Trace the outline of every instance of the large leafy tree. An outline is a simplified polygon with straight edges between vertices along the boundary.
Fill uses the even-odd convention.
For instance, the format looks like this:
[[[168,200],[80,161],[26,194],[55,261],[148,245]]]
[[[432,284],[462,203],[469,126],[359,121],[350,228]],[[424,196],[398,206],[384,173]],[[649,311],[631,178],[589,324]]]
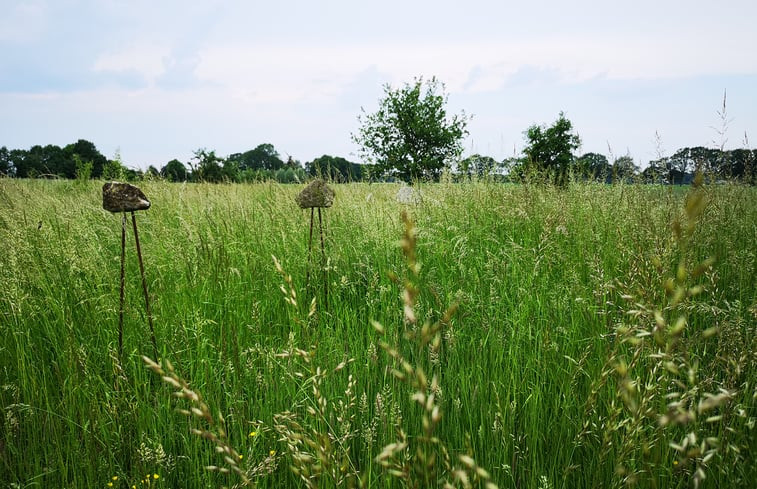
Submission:
[[[162,177],[172,182],[182,182],[187,180],[187,170],[184,164],[180,161],[176,159],[173,159],[167,163],[160,171]]]
[[[360,125],[358,132],[352,135],[353,141],[360,146],[360,156],[373,165],[374,172],[379,176],[392,176],[407,182],[438,179],[442,172],[462,152],[462,140],[467,133],[466,127],[468,119],[464,113],[448,117],[445,107],[448,98],[444,93],[444,86],[434,78],[426,82],[418,77],[414,82],[398,89],[393,89],[387,84],[384,88],[385,94],[376,113],[369,114],[364,111],[358,118]]]
[[[523,151],[527,159],[528,165],[532,166],[539,170],[548,172],[553,177],[556,184],[563,186],[567,184],[567,178],[568,170],[575,158],[574,153],[580,146],[581,142],[579,136],[573,132],[572,122],[566,118],[563,112],[560,112],[558,119],[550,126],[540,125],[532,125],[525,133],[527,144]]]
[[[27,151],[20,150],[14,154],[14,165],[16,169],[16,176],[23,178],[34,178],[43,175],[55,175],[66,178],[75,178],[76,170],[75,162],[65,154],[64,150],[55,145],[34,145]]]
[[[493,158],[489,156],[485,156],[478,154],[474,154],[459,162],[458,166],[458,170],[461,175],[469,178],[475,176],[481,178],[489,175],[495,172],[501,165]]]
[[[362,180],[363,174],[363,165],[357,164],[349,161],[342,157],[335,157],[328,155],[323,155],[305,164],[305,169],[308,174],[312,176],[321,176],[333,181],[341,182],[358,181]]]
[[[666,183],[667,170],[669,158],[667,157],[663,157],[658,159],[650,161],[648,166],[640,174],[643,182],[648,183],[659,184]]]
[[[286,165],[272,144],[268,143],[259,144],[255,149],[240,153],[235,153],[230,155],[227,159],[236,164],[239,170],[265,170],[274,171],[284,167]]]
[[[11,151],[7,147],[3,146],[0,149],[0,176],[13,176],[15,173],[15,168],[12,161],[11,156]]]
[[[633,159],[630,155],[625,155],[620,157],[619,157],[614,161],[612,171],[614,181],[628,181],[637,175],[639,168],[635,163]]]
[[[725,152],[722,157],[723,162],[721,165],[721,174],[725,177],[732,178],[736,178],[752,184],[757,184],[757,150],[743,148]]]
[[[192,176],[194,181],[217,183],[224,180],[224,174],[222,166],[224,160],[216,155],[214,150],[209,151],[203,147],[192,152],[194,155],[190,164],[192,167]]]
[[[74,154],[78,156],[82,162],[92,163],[91,176],[97,178],[101,177],[103,170],[107,163],[107,158],[96,148],[95,144],[87,140],[80,139],[75,143],[70,144],[63,148],[64,153],[68,162],[64,168],[62,173],[68,178],[74,178],[76,169]]]
[[[573,167],[575,174],[580,177],[593,180],[605,181],[612,172],[612,168],[607,157],[601,154],[591,152],[583,155],[575,160]]]

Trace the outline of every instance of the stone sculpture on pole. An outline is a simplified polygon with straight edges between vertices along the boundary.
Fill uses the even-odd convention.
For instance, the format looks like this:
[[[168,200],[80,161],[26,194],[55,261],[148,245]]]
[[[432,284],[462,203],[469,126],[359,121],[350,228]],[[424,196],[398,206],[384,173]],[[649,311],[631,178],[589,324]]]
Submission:
[[[323,226],[322,213],[321,209],[329,208],[333,205],[335,194],[333,190],[321,179],[316,179],[309,184],[294,198],[301,209],[310,209],[310,219],[308,253],[308,262],[306,282],[306,288],[309,284],[311,263],[314,220],[315,208],[318,212],[319,231],[321,246],[321,263],[324,285],[324,304],[328,310],[328,283]]]
[[[148,320],[155,360],[158,360],[158,351],[146,282],[143,262],[136,221],[135,211],[150,209],[151,203],[139,188],[128,183],[114,182],[108,182],[103,185],[102,191],[103,197],[103,209],[113,213],[122,213],[121,249],[120,291],[119,326],[119,359],[123,354],[123,325],[124,303],[125,267],[125,250],[127,219],[126,213],[131,212],[132,223],[144,294],[146,313]]]

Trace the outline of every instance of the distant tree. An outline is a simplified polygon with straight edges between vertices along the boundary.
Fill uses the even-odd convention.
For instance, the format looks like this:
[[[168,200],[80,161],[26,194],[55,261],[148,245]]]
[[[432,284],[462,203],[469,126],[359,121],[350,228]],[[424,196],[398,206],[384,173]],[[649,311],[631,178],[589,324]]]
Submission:
[[[151,165],[149,165],[145,173],[144,172],[144,177],[146,177],[152,179],[158,179],[161,177],[160,172],[155,166]]]
[[[300,169],[304,168],[303,167],[300,161],[295,159],[291,156],[288,156],[285,166],[286,168],[290,168],[294,170]]]
[[[240,182],[261,182],[266,181],[272,179],[272,172],[267,170],[259,170],[245,169],[238,172],[238,178]]]
[[[183,163],[176,159],[171,159],[162,169],[161,167],[160,173],[164,179],[173,182],[182,182],[187,180],[187,169]]]
[[[191,163],[193,180],[203,182],[217,183],[223,181],[224,177],[223,173],[222,164],[224,160],[216,155],[214,150],[209,151],[204,148],[200,148],[193,152],[193,158]]]
[[[73,158],[68,158],[62,149],[55,145],[50,145],[44,146],[36,145],[31,147],[28,151],[19,151],[15,153],[14,164],[18,177],[23,178],[35,178],[42,175],[53,175],[72,179],[76,177],[76,164]]]
[[[614,181],[628,181],[634,177],[638,172],[639,168],[634,162],[633,158],[629,155],[625,155],[617,158],[613,164],[612,173]]]
[[[335,157],[328,155],[323,155],[306,164],[305,169],[308,175],[313,176],[319,176],[335,182],[342,182],[361,181],[363,178],[363,165],[351,162],[342,157]]]
[[[7,147],[3,146],[0,149],[0,176],[15,176],[15,168],[11,156],[11,151]]]
[[[34,178],[39,176],[52,175],[70,179],[81,178],[85,173],[93,178],[101,175],[104,164],[107,160],[96,148],[92,143],[85,140],[80,140],[63,148],[56,145],[48,145],[44,146],[38,145],[32,146],[28,151],[22,150],[11,150],[7,158],[12,164],[15,172],[15,176],[21,178]],[[88,171],[83,173],[84,165],[89,165]]]
[[[641,173],[641,178],[644,183],[657,184],[667,183],[667,169],[669,165],[669,158],[664,157],[656,160],[650,161],[648,166]]]
[[[733,179],[750,182],[754,180],[756,150],[745,149],[725,150],[718,148],[709,148],[701,147],[688,147],[679,149],[670,157],[665,160],[669,183],[686,183],[692,179],[695,172],[700,171],[711,178],[722,179]]]
[[[519,172],[523,167],[523,158],[512,156],[503,159],[499,164],[508,181],[515,181],[520,180],[521,174],[520,176]]]
[[[134,182],[143,180],[145,174],[141,170],[129,168],[124,167],[123,172],[124,179],[129,182]]]
[[[222,162],[222,172],[224,180],[230,182],[240,182],[240,168],[239,163],[235,160],[227,158]]]
[[[40,174],[45,173],[41,165],[40,159],[34,155],[36,147],[41,150],[41,146],[36,145],[28,150],[16,149],[11,151],[10,156],[11,160],[16,171],[16,176],[19,178],[34,178]]]
[[[462,140],[466,133],[467,118],[464,113],[448,118],[445,107],[448,98],[444,94],[444,86],[434,78],[424,83],[423,78],[417,78],[414,82],[399,89],[393,89],[387,84],[384,88],[385,96],[379,103],[379,111],[368,115],[364,110],[358,118],[360,127],[357,133],[352,135],[353,141],[360,146],[360,156],[373,165],[373,170],[378,175],[395,177],[408,182],[416,180],[437,180],[448,164],[462,152]]]
[[[8,159],[13,172],[13,177],[24,178],[28,175],[25,174],[25,163],[27,156],[28,152],[24,150],[18,149],[13,149],[9,151]]]
[[[718,157],[721,152],[716,149],[710,149],[701,147],[683,148],[676,151],[668,160],[669,169],[677,172],[681,174],[693,174],[695,170],[701,170],[707,172],[716,169]]]
[[[119,158],[115,158],[112,160],[108,160],[102,170],[101,178],[104,180],[111,181],[116,180],[114,181],[122,180],[126,179],[126,169],[123,165]]]
[[[82,182],[86,182],[92,178],[92,171],[93,165],[92,161],[88,160],[84,160],[77,154],[73,154],[73,159],[75,166],[75,177],[77,181]]]
[[[114,154],[113,159],[107,160],[102,169],[100,178],[107,181],[119,181],[127,179],[127,169],[123,163],[120,151],[118,148]]]
[[[723,172],[725,177],[729,177],[738,179],[744,182],[753,184],[757,183],[757,150],[747,149],[742,148],[725,152],[723,156],[723,165],[727,170]]]
[[[297,182],[294,170],[291,168],[280,168],[274,172],[274,178],[277,182],[282,183],[293,183]]]
[[[458,162],[458,172],[463,176],[470,178],[474,176],[481,178],[489,175],[495,172],[501,165],[493,158],[489,156],[483,156],[479,154],[474,154]]]
[[[581,156],[574,161],[573,170],[578,178],[600,181],[605,182],[611,173],[611,166],[608,159],[605,155],[590,152]]]
[[[272,144],[268,143],[258,145],[255,149],[242,153],[233,153],[226,159],[237,164],[240,170],[270,170],[275,171],[285,166],[285,163],[281,160],[280,156]]]
[[[80,138],[76,143],[70,144],[64,147],[63,150],[68,163],[64,171],[68,178],[75,178],[76,165],[73,156],[75,153],[83,162],[92,162],[92,169],[91,174],[93,178],[101,178],[104,167],[108,161],[106,157],[100,153],[92,142]]]
[[[562,186],[567,184],[568,171],[575,158],[574,151],[580,147],[581,142],[579,136],[573,133],[572,123],[565,116],[561,111],[558,118],[550,127],[533,125],[524,132],[527,142],[524,152],[528,160],[527,165],[548,173],[553,176],[555,184]]]

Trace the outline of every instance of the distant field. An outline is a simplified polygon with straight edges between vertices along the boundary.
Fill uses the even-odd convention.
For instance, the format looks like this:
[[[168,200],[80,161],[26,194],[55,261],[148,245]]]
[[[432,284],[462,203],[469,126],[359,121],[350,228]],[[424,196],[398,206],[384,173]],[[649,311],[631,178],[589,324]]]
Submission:
[[[190,409],[190,401],[170,395],[176,389],[146,368],[141,356],[152,352],[132,231],[127,228],[124,357],[117,359],[121,218],[101,209],[101,182],[0,180],[0,486],[61,488],[134,487],[195,488],[234,486],[243,478],[205,467],[240,468],[257,487],[352,487],[361,481],[368,487],[418,487],[493,483],[502,488],[689,487],[750,487],[757,476],[755,426],[757,409],[757,188],[719,184],[696,191],[687,187],[575,185],[565,189],[484,183],[422,185],[417,203],[397,203],[398,184],[337,184],[335,206],[324,211],[328,308],[325,299],[317,226],[307,289],[309,212],[298,209],[293,198],[304,186],[275,184],[235,185],[140,183],[153,208],[136,214],[160,353],[204,400],[216,425],[208,427],[199,414],[184,416],[176,408]],[[232,464],[190,429],[219,434],[219,414],[224,417]],[[417,244],[406,234],[403,251],[416,254],[420,272],[414,277],[399,242],[409,229],[400,216],[404,209],[415,226]],[[420,368],[429,382],[419,388]],[[407,361],[406,369],[391,354]]]

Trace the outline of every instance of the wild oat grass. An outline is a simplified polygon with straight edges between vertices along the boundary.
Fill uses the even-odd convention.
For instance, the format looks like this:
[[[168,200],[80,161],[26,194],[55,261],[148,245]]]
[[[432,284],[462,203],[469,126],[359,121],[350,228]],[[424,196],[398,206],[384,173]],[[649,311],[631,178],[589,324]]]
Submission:
[[[329,290],[328,309],[306,288],[308,215],[293,201],[301,186],[143,183],[142,188],[154,206],[137,217],[159,351],[154,361],[178,392],[194,392],[202,404],[169,395],[171,388],[142,364],[152,349],[134,250],[127,248],[123,361],[118,360],[120,219],[101,209],[101,183],[0,180],[0,399],[0,482],[7,487],[221,487],[249,483],[259,487],[424,487],[431,485],[521,487],[750,487],[755,477],[757,274],[757,189],[732,184],[685,188],[650,186],[578,184],[565,189],[480,183],[421,185],[422,199],[405,205],[396,201],[397,185],[337,185],[334,206],[324,212]]]

